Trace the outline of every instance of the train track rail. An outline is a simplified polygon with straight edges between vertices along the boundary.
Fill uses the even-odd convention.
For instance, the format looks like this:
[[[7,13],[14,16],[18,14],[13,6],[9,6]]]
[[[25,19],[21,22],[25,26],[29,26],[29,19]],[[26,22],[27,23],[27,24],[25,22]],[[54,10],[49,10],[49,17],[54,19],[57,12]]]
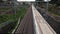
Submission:
[[[32,13],[31,9],[32,11],[31,6],[27,11],[27,13],[21,22],[18,28],[15,32],[15,34],[34,34],[34,32],[33,21]]]

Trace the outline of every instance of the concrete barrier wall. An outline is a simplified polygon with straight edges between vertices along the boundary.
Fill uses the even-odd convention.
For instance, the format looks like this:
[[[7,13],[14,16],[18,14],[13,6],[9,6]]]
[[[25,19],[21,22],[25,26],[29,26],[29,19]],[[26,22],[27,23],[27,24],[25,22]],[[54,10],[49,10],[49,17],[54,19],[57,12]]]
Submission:
[[[56,33],[52,28],[42,16],[36,9],[33,4],[32,6],[32,10],[34,22],[34,25],[36,34],[56,34]]]

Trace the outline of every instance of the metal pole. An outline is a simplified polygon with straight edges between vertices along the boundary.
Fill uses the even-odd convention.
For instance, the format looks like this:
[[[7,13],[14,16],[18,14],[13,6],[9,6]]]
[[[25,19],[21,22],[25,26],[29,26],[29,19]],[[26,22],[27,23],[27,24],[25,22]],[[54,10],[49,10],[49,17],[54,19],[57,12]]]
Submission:
[[[45,18],[47,21],[48,17],[48,4],[50,3],[46,2],[46,7]]]
[[[48,13],[48,6],[49,2],[47,2],[46,9]]]
[[[14,7],[15,17],[16,19],[16,0],[14,0]]]

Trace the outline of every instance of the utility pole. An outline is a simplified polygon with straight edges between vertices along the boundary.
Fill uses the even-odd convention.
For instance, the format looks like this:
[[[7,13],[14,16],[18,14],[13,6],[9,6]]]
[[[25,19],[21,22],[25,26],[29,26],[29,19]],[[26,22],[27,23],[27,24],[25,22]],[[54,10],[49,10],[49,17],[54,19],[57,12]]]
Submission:
[[[48,9],[49,1],[50,1],[52,0],[44,0],[45,3],[46,1],[46,10],[48,13]]]
[[[16,8],[16,6],[17,8],[16,3],[18,1],[14,0],[14,10],[15,14],[14,12],[15,16],[16,19],[16,10],[17,12]]]
[[[46,1],[46,21],[48,18],[48,11],[49,1],[52,1],[50,0],[44,0],[45,3]]]
[[[48,8],[49,2],[46,2],[46,10],[48,13]]]

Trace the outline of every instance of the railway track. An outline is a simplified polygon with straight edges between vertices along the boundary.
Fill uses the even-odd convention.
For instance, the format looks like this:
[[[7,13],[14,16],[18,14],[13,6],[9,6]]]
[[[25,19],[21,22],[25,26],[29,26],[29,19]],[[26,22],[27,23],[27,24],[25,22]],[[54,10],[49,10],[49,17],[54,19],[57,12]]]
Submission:
[[[27,12],[24,17],[21,21],[20,23],[19,21],[19,24],[17,28],[13,34],[57,34],[55,32],[47,22],[42,16],[36,9],[34,6],[35,5],[31,5],[27,10]]]
[[[15,33],[16,34],[34,34],[34,32],[33,21],[32,13],[31,9],[32,11],[31,6],[27,11],[27,13],[21,22],[18,28]]]
[[[33,5],[27,10],[27,12],[25,16],[22,21],[21,21],[19,26],[15,32],[15,34],[56,34],[56,33],[47,22],[36,9]]]

